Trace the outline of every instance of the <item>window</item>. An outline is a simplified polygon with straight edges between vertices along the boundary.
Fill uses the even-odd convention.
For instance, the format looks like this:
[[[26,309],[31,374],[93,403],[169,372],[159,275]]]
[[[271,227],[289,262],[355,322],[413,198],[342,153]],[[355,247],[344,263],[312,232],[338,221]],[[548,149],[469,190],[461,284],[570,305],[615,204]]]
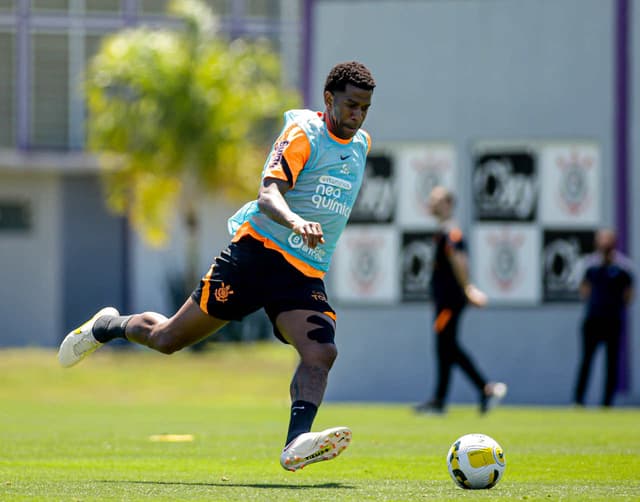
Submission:
[[[69,99],[69,61],[68,38],[67,34],[46,34],[38,33],[32,35],[32,49],[33,53],[32,72],[33,79],[31,100],[32,110],[32,118],[30,143],[35,148],[67,148],[68,143]]]
[[[29,203],[27,201],[11,200],[0,200],[0,231],[11,231],[20,230],[18,231],[28,230],[31,226],[31,212]]]
[[[34,12],[40,13],[43,12],[61,12],[59,11],[67,12],[69,9],[69,0],[31,0],[31,6]]]
[[[280,13],[280,0],[245,0],[245,15],[251,17],[261,17],[275,19],[275,20],[279,19]]]
[[[214,14],[220,17],[222,16],[229,15],[230,11],[230,2],[227,0],[206,0],[207,5],[213,10]],[[233,1],[235,0],[230,0]]]
[[[139,0],[139,7],[141,14],[165,15],[167,11],[169,0]],[[218,16],[222,16],[230,14],[230,2],[239,0],[205,0],[205,2],[213,11]]]
[[[84,65],[96,52],[103,37],[136,22],[172,26],[177,25],[168,18],[166,10],[170,0],[0,0],[0,148],[53,149],[81,149],[85,142],[85,106],[78,85]],[[296,76],[300,34],[298,24],[300,20],[298,0],[203,0],[220,19],[222,33],[232,38],[268,39],[275,50],[280,52],[288,65],[282,73],[294,81]],[[26,16],[18,16],[18,9],[26,8]],[[25,61],[17,60],[25,54]]]
[[[15,8],[15,4],[14,0],[0,0],[0,13],[2,13],[13,12]]]
[[[85,65],[88,65],[92,58],[97,54],[100,49],[100,46],[105,35],[103,34],[87,34],[85,38]]]
[[[100,46],[105,35],[103,34],[88,34],[85,38],[85,75],[92,58],[99,52]],[[85,142],[82,146],[86,147],[88,121],[87,120],[88,111],[85,104],[83,107],[84,116],[83,127],[84,128],[83,137]]]
[[[140,0],[139,5],[140,12],[143,14],[153,14],[162,15],[167,12],[168,0]]]
[[[15,41],[15,37],[13,33],[4,33],[0,32],[0,61],[2,61],[2,78],[0,78],[0,117],[6,117],[8,120],[0,120],[0,146],[5,147],[12,147],[15,143],[15,101],[16,103],[14,86],[15,76],[15,52],[14,47]]]
[[[91,14],[95,13],[100,14],[108,14],[119,13],[121,9],[121,0],[85,0],[85,9],[86,13]]]

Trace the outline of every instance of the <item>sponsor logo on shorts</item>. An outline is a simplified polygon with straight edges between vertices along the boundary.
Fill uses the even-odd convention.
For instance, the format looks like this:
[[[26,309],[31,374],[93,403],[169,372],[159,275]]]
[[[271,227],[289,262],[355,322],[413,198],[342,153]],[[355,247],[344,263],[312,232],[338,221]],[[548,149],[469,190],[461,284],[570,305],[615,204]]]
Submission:
[[[311,298],[316,301],[324,302],[328,302],[327,301],[326,295],[322,292],[318,291],[313,291],[311,294]]]
[[[221,303],[224,303],[228,301],[230,295],[234,294],[234,291],[232,290],[230,285],[225,285],[223,281],[222,285],[215,290],[214,294],[215,300]]]

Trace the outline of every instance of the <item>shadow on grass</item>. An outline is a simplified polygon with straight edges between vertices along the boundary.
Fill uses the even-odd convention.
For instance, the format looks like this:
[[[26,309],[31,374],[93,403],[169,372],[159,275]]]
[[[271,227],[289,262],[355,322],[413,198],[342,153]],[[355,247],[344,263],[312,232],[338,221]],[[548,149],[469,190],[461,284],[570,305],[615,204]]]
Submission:
[[[328,483],[306,484],[295,484],[269,483],[246,483],[214,482],[209,483],[199,482],[185,482],[153,481],[131,480],[100,480],[97,482],[116,484],[140,484],[157,485],[180,486],[197,486],[220,487],[235,487],[250,488],[273,489],[288,489],[295,490],[318,489],[354,489],[354,486],[333,482]]]

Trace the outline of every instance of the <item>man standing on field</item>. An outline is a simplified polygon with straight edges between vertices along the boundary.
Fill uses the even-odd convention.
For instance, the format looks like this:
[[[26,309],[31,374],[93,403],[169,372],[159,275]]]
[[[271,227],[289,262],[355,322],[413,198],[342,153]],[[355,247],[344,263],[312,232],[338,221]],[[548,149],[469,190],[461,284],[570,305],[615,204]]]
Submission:
[[[620,354],[620,345],[624,317],[626,309],[633,297],[633,265],[630,259],[616,249],[617,236],[612,229],[599,229],[595,235],[595,243],[596,251],[588,258],[579,289],[581,297],[585,302],[585,313],[582,323],[582,355],[575,384],[574,399],[576,405],[584,406],[585,397],[592,361],[599,345],[603,344],[606,348],[606,374],[601,405],[605,407],[612,407],[617,388]]]
[[[124,338],[166,354],[170,354],[202,340],[232,320],[238,320],[263,307],[272,322],[275,336],[296,349],[301,359],[290,384],[291,412],[287,436],[280,460],[283,468],[294,471],[312,463],[334,458],[347,447],[351,439],[351,431],[346,427],[336,427],[320,432],[309,432],[325,392],[328,375],[337,355],[335,340],[336,315],[328,301],[323,279],[359,191],[371,142],[368,134],[361,128],[370,106],[375,83],[370,71],[362,64],[354,61],[337,64],[328,74],[324,88],[325,111],[291,110],[286,112],[284,127],[265,163],[257,199],[246,204],[229,221],[232,242],[218,256],[191,296],[171,318],[152,312],[124,316],[112,307],[103,308],[88,321],[67,335],[60,347],[58,356],[62,367],[73,366],[105,343],[117,338]]]

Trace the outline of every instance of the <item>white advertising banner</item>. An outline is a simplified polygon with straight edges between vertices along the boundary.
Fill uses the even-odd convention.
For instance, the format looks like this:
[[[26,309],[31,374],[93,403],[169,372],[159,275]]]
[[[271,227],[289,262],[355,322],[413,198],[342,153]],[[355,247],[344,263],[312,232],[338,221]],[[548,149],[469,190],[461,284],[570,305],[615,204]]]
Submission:
[[[396,303],[399,299],[399,238],[397,230],[392,225],[349,225],[345,230],[339,242],[332,262],[331,275],[333,288],[332,295],[338,301],[353,303]]]
[[[429,214],[428,205],[428,198],[433,186],[440,185],[450,189],[455,189],[457,180],[455,150],[452,145],[441,143],[423,143],[414,145],[408,144],[395,146],[394,150],[398,187],[398,215],[397,222],[402,228],[421,229],[434,229],[437,225],[435,219]]]
[[[527,224],[479,224],[473,229],[470,253],[473,257],[472,281],[488,295],[490,303],[519,305],[538,304],[541,299],[540,229],[536,226]]]
[[[557,144],[543,144],[540,149],[541,178],[542,184],[540,195],[540,209],[541,223],[546,226],[579,226],[596,226],[601,222],[600,177],[600,155],[598,147],[591,143]]]

